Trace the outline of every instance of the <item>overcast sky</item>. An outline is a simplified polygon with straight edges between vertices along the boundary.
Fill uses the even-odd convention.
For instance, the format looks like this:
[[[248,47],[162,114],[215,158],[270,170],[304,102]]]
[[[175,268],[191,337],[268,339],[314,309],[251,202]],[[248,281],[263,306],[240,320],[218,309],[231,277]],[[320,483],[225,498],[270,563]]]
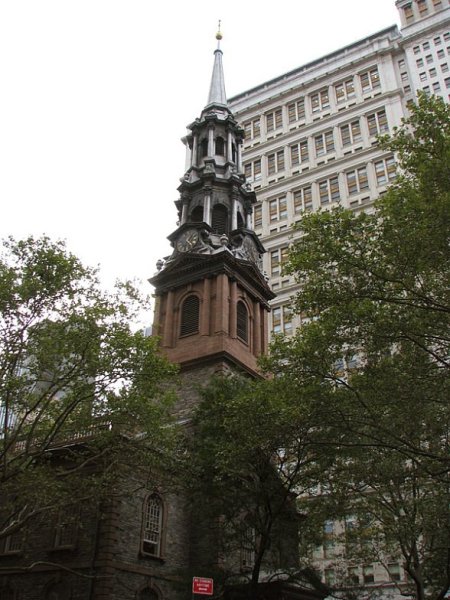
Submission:
[[[273,3],[262,0],[177,0],[1,0],[0,5],[0,237],[48,234],[52,238],[66,239],[70,249],[89,265],[100,265],[103,283],[108,287],[117,277],[146,279],[154,273],[156,260],[170,252],[166,236],[176,228],[176,212],[173,204],[184,169],[184,147],[179,139],[206,103],[212,69],[218,19],[222,22],[225,81],[229,97],[389,26],[400,23],[394,0],[279,0]]]

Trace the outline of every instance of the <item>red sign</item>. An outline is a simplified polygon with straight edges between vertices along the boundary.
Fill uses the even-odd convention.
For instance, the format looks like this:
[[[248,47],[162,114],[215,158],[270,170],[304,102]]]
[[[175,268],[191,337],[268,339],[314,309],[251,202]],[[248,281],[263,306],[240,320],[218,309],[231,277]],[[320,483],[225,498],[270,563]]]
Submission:
[[[208,578],[194,577],[192,585],[192,590],[193,594],[209,595],[213,595],[213,579]]]

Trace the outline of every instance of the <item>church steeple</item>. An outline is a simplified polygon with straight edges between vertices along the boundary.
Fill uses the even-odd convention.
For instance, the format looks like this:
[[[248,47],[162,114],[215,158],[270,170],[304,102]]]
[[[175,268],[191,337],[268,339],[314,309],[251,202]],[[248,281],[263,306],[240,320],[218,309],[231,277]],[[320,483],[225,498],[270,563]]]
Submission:
[[[220,43],[222,36],[220,29],[220,20],[219,23],[219,29],[216,35],[216,38],[218,42],[217,48],[214,53],[214,64],[207,104],[205,108],[208,108],[212,106],[227,106],[227,100],[225,90],[225,84],[222,59],[222,51],[220,48]]]
[[[219,360],[236,365],[253,374],[257,373],[256,358],[266,350],[268,301],[274,297],[263,274],[261,257],[265,250],[252,228],[252,214],[256,196],[246,182],[241,163],[241,150],[245,132],[237,123],[227,105],[221,51],[219,44],[214,54],[214,64],[208,102],[197,119],[188,126],[190,133],[185,139],[189,153],[188,167],[179,187],[180,198],[176,203],[180,225],[168,237],[174,250],[163,264],[159,263],[159,271],[150,281],[154,285],[157,299],[154,327],[155,334],[161,336],[163,348],[170,359],[181,364],[182,368],[191,368],[205,361]],[[221,35],[220,30],[216,38],[220,44]]]

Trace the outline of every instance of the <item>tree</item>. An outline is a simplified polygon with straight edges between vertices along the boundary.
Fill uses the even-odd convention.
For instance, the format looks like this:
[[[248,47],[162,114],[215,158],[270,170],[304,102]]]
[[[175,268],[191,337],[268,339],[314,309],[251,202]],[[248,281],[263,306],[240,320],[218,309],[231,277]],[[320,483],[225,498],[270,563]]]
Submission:
[[[171,397],[169,386],[176,370],[157,352],[156,339],[131,330],[133,320],[148,304],[130,283],[118,284],[116,291],[109,294],[101,290],[95,270],[83,266],[79,260],[67,250],[63,242],[53,242],[45,237],[37,239],[4,240],[0,267],[0,492],[3,520],[0,524],[0,539],[16,535],[31,518],[69,502],[100,495],[104,489],[111,490],[120,475],[125,456],[136,464],[155,469],[165,457],[165,451],[171,443],[171,429],[162,427],[167,423]]]
[[[450,252],[450,107],[439,98],[421,95],[402,127],[380,141],[382,149],[394,153],[398,163],[397,181],[376,203],[374,212],[356,213],[342,208],[306,215],[301,221],[298,241],[294,242],[286,272],[294,275],[302,288],[292,302],[294,310],[310,319],[291,339],[276,339],[265,367],[281,379],[285,378],[315,398],[324,443],[334,446],[334,460],[327,473],[332,492],[317,498],[317,502],[328,503],[332,516],[359,515],[358,535],[369,532],[373,537],[372,555],[385,562],[394,554],[400,557],[411,582],[401,584],[419,600],[426,598],[442,599],[450,587],[450,430],[449,375],[450,305],[449,298]],[[347,544],[347,552],[363,561],[368,545],[356,553],[357,545]]]
[[[296,507],[296,496],[312,491],[321,479],[328,460],[326,452],[317,452],[314,406],[305,395],[304,403],[302,397],[286,390],[286,382],[253,380],[235,376],[221,376],[212,380],[202,391],[202,400],[195,412],[192,424],[195,433],[190,437],[185,472],[195,512],[207,518],[206,523],[217,522],[217,527],[212,533],[213,538],[220,541],[219,551],[227,556],[224,568],[226,581],[235,583],[244,580],[248,581],[248,598],[258,598],[257,590],[262,574],[294,580],[311,580],[307,573],[300,574],[296,560],[298,549],[298,525],[302,517]],[[199,525],[201,539],[207,535]]]

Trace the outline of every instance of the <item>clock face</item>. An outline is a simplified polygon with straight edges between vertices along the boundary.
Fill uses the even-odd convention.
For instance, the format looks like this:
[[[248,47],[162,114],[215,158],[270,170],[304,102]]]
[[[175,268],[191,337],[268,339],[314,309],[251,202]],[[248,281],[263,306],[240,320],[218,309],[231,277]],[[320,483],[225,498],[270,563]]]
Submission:
[[[197,230],[193,229],[188,229],[180,235],[176,243],[176,247],[178,251],[183,252],[187,252],[193,249],[199,240],[199,235]]]

